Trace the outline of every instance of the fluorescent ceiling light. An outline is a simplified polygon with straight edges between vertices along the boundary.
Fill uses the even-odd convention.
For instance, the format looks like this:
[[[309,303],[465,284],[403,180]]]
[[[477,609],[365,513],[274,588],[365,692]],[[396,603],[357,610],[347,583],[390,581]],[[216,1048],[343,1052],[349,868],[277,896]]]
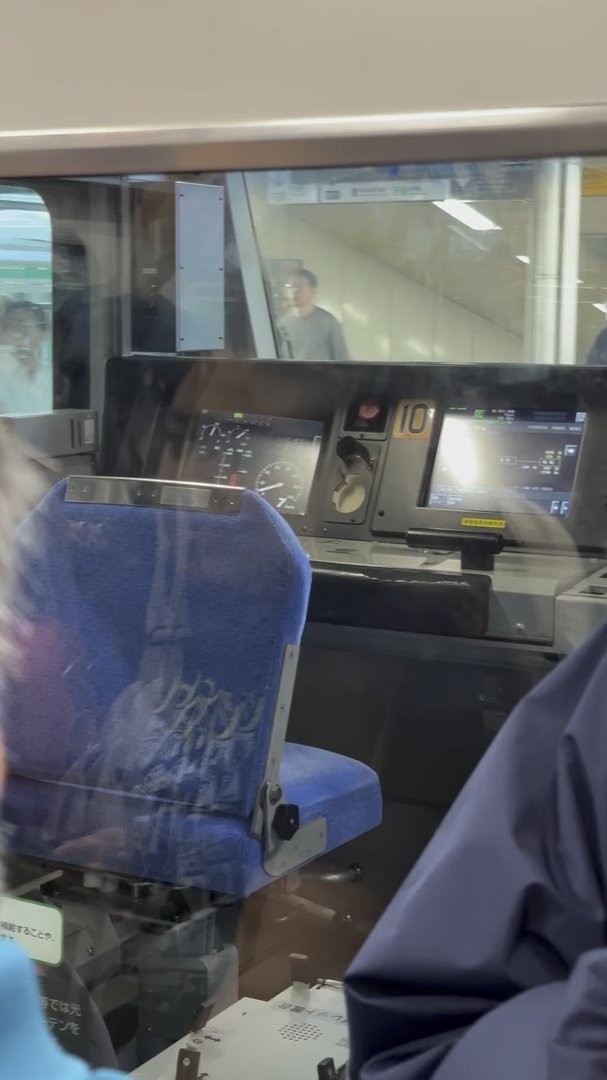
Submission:
[[[486,216],[478,211],[468,202],[457,199],[447,199],[440,201],[434,201],[434,205],[470,228],[476,231],[501,231],[501,227]]]
[[[607,314],[607,303],[595,303],[594,302],[593,307],[600,311],[604,314]]]

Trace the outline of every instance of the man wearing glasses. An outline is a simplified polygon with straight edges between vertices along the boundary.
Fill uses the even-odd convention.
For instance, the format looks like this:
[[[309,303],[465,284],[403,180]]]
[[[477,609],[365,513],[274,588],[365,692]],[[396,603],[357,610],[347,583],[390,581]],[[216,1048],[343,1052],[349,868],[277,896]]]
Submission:
[[[338,320],[326,310],[316,305],[316,297],[318,286],[318,278],[312,271],[303,268],[295,273],[287,284],[288,297],[291,305],[291,312],[282,319],[281,328],[284,340],[284,351],[288,358],[299,360],[320,361],[325,360],[346,361],[351,359],[342,327]]]

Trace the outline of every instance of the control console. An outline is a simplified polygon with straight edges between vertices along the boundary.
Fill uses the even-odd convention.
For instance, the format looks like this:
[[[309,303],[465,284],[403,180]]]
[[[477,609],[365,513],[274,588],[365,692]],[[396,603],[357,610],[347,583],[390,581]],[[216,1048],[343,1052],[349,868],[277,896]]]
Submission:
[[[309,616],[313,621],[380,629],[521,641],[539,646],[553,644],[559,636],[556,599],[600,570],[607,557],[607,463],[603,434],[607,427],[607,374],[598,369],[439,365],[193,361],[144,357],[109,361],[102,472],[254,490],[286,517],[310,556],[316,574]],[[607,595],[582,591],[581,596],[604,611]]]

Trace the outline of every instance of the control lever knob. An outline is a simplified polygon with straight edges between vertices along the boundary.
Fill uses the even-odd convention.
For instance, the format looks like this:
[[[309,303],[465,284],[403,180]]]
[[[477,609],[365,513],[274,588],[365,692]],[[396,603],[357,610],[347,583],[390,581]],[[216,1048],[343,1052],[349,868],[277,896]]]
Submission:
[[[338,440],[336,449],[337,455],[344,463],[346,466],[350,465],[358,458],[362,459],[370,471],[373,467],[373,462],[370,454],[363,442],[357,440],[351,436],[344,436]]]
[[[278,806],[272,822],[272,827],[278,838],[285,841],[290,841],[298,831],[300,824],[299,807],[294,804],[282,804]]]

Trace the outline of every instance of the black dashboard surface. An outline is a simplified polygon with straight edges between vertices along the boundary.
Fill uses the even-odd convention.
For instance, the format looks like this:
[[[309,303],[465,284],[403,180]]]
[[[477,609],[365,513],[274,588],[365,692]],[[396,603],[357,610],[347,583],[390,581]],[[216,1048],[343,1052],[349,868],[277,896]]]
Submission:
[[[512,365],[317,364],[288,361],[199,361],[160,356],[115,357],[108,362],[101,467],[103,474],[224,482],[252,487],[275,504],[299,535],[405,543],[408,529],[483,529],[500,533],[507,543],[537,549],[576,547],[581,550],[603,551],[607,542],[607,457],[604,453],[604,432],[607,428],[607,371],[591,368]],[[449,417],[460,414],[474,419],[486,414],[517,426],[524,411],[529,409],[573,422],[579,413],[587,415],[579,433],[562,437],[563,447],[545,438],[529,468],[540,470],[533,494],[516,505],[500,505],[499,492],[492,491],[485,512],[478,484],[470,507],[454,484],[435,487],[441,461],[441,434]],[[509,471],[519,477],[520,466],[500,463],[500,476]],[[576,454],[575,469],[562,455]],[[516,431],[511,431],[511,443],[516,448]]]

